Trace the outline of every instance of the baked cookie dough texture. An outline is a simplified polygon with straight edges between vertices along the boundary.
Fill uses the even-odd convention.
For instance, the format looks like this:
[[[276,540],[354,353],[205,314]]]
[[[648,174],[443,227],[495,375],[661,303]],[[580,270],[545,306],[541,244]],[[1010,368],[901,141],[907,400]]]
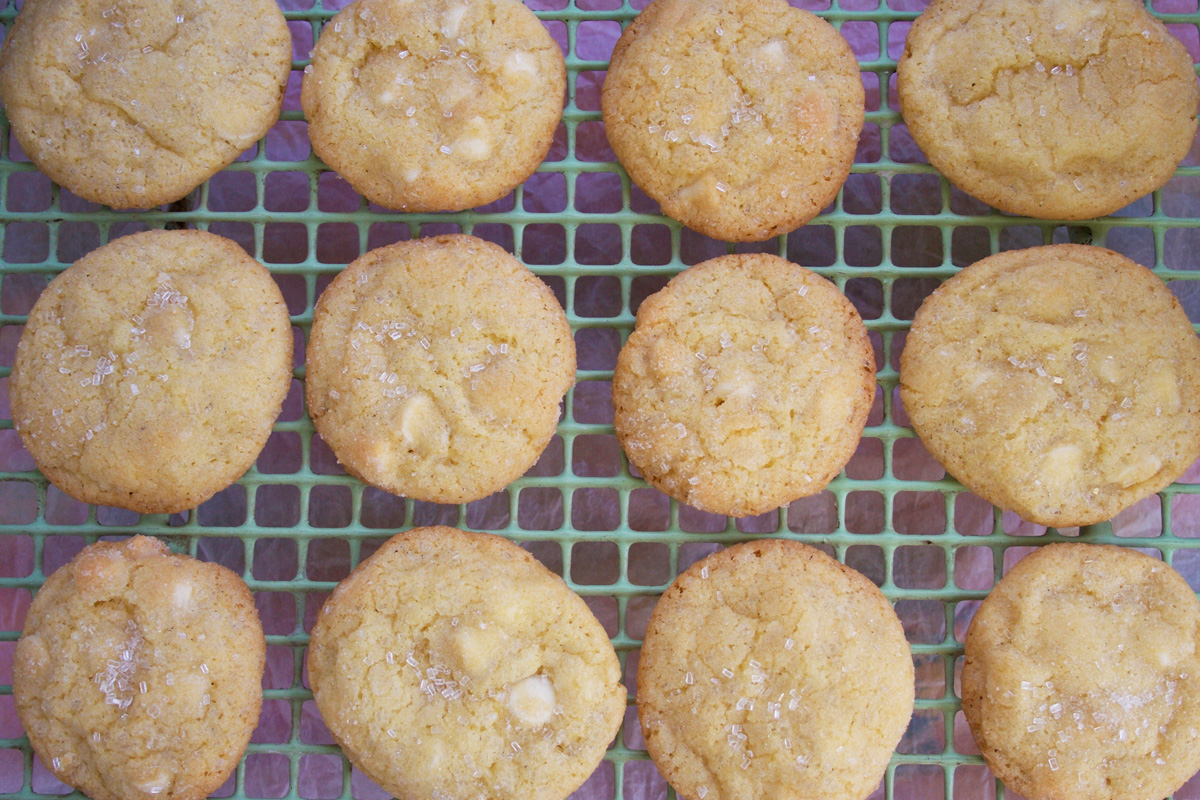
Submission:
[[[306,658],[314,696],[329,730],[356,766],[399,800],[561,800],[581,785],[600,763],[625,714],[626,700],[618,660],[604,629],[577,595],[521,548],[499,537],[444,528],[419,528],[393,537],[337,587],[321,611]]]
[[[235,768],[258,722],[266,644],[252,597],[244,582],[227,568],[172,553],[158,540],[140,536],[120,542],[99,542],[88,547],[48,578],[33,600],[13,658],[13,687],[17,713],[40,760],[58,779],[81,790],[94,800],[201,800],[222,785]]]
[[[303,84],[302,101],[314,152],[372,203],[404,211],[455,211],[483,205],[502,197],[527,178],[545,158],[561,118],[565,88],[565,64],[562,52],[538,19],[518,0],[356,0],[323,27]]]
[[[82,502],[121,507],[144,513],[171,513],[193,508],[240,477],[252,465],[267,440],[291,381],[293,338],[284,298],[268,272],[232,241],[200,231],[153,231],[122,237],[90,253],[51,281],[35,304],[18,345],[10,389],[13,423],[42,473],[63,492]]]
[[[612,148],[634,182],[659,203],[664,213],[706,236],[729,241],[762,241],[808,222],[833,200],[849,174],[864,120],[864,93],[857,62],[847,42],[826,22],[781,0],[655,0],[629,25],[616,44],[601,96],[603,119]]]
[[[1053,544],[1037,550],[1020,561],[981,604],[967,633],[962,681],[963,711],[988,766],[1011,790],[1034,800],[1137,800],[1167,797],[1200,769],[1200,696],[1196,679],[1200,672],[1200,603],[1184,578],[1167,564],[1131,549],[1083,544]]]
[[[381,489],[415,499],[441,503],[466,503],[500,490],[532,467],[556,431],[562,398],[575,381],[575,347],[566,316],[550,288],[502,248],[470,236],[450,235],[400,243],[368,252],[343,270],[324,292],[317,305],[307,351],[306,402],[315,427],[350,473]]]
[[[706,511],[740,517],[762,513],[822,490],[854,454],[875,396],[875,360],[865,326],[852,304],[827,280],[778,256],[731,254],[686,269],[638,308],[635,330],[619,354],[613,382],[616,433],[630,461],[650,484],[680,501]]]
[[[903,117],[912,136],[933,165],[964,191],[1005,212],[1047,219],[1080,219],[1106,216],[1165,184],[1193,144],[1199,94],[1193,62],[1185,47],[1136,0],[934,0],[912,26],[898,68],[898,89]]]
[[[890,604],[870,580],[812,547],[788,540],[765,540],[736,545],[693,564],[667,589],[650,619],[639,662],[637,700],[641,725],[652,760],[681,797],[715,800],[774,797],[778,800],[862,800],[878,787],[894,749],[909,724],[914,702],[914,668],[902,626]]]
[[[938,288],[918,310],[901,359],[901,399],[916,431],[929,451],[951,474],[978,495],[1033,522],[1060,528],[1103,521],[1175,481],[1200,455],[1200,343],[1176,298],[1154,273],[1116,253],[1098,247],[1059,245],[1001,253],[969,266]]]
[[[23,151],[51,179],[84,199],[121,209],[153,207],[181,199],[264,136],[279,115],[291,62],[292,40],[276,0],[34,0],[25,3],[0,52],[0,98]]]

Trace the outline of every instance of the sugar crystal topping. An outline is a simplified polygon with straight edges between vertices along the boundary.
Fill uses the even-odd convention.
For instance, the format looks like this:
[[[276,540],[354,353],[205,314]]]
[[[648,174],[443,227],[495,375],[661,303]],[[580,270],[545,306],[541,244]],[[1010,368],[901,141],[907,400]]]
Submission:
[[[136,686],[144,693],[145,681],[135,684],[133,679],[142,663],[141,648],[144,641],[135,621],[129,620],[125,627],[126,638],[120,650],[114,658],[108,660],[103,671],[95,673],[94,679],[105,699],[105,703],[116,706],[124,712],[133,702]]]

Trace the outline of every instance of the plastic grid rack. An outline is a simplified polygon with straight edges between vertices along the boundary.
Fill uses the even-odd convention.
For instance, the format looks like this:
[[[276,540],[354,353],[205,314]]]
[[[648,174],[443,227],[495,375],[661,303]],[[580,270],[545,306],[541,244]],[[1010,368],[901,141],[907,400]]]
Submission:
[[[67,791],[37,764],[12,710],[10,658],[32,591],[85,542],[132,531],[159,536],[180,550],[240,569],[269,623],[264,713],[278,716],[283,737],[256,737],[235,776],[217,796],[370,799],[380,792],[361,782],[315,722],[301,663],[311,619],[337,580],[395,529],[432,522],[493,531],[526,544],[605,620],[633,688],[637,649],[652,603],[679,570],[719,545],[776,533],[817,545],[872,577],[894,603],[912,643],[918,678],[917,712],[876,796],[939,800],[1004,797],[982,763],[961,718],[955,679],[968,615],[1023,549],[1079,534],[1035,528],[974,498],[930,461],[907,426],[896,393],[899,348],[919,300],[960,267],[997,250],[1066,240],[1102,243],[1152,265],[1182,298],[1193,322],[1200,320],[1200,161],[1195,150],[1169,186],[1111,218],[1067,225],[998,215],[954,189],[919,157],[895,110],[894,69],[907,26],[925,4],[920,0],[796,0],[841,28],[856,47],[868,92],[867,124],[852,177],[835,204],[805,229],[758,246],[733,247],[701,238],[659,214],[614,162],[599,123],[598,90],[613,39],[646,0],[527,0],[567,50],[569,104],[550,159],[515,194],[484,209],[456,214],[393,214],[333,191],[337,180],[315,157],[293,155],[305,129],[295,98],[309,43],[346,0],[281,0],[298,46],[283,119],[257,147],[182,204],[132,215],[85,204],[45,182],[44,201],[17,185],[35,175],[0,120],[0,605],[0,799],[28,800]],[[285,286],[298,336],[307,331],[318,292],[351,257],[388,240],[458,229],[506,244],[557,290],[581,348],[579,384],[568,396],[558,435],[538,466],[499,495],[466,506],[442,507],[391,498],[341,473],[299,406],[302,365],[272,440],[293,442],[192,514],[140,517],[110,509],[76,508],[33,469],[7,417],[7,376],[35,282],[58,272],[87,249],[131,230],[163,226],[208,228],[239,239]],[[850,295],[866,319],[876,349],[880,390],[858,455],[825,493],[740,523],[680,507],[631,476],[613,436],[609,387],[616,349],[631,329],[637,302],[686,265],[733,250],[778,252],[827,276]],[[1196,585],[1200,567],[1200,486],[1182,481],[1110,523],[1084,531],[1088,539],[1156,550]],[[602,768],[579,792],[590,799],[674,796],[646,759],[632,709]],[[1147,5],[1200,56],[1196,0],[1147,0]],[[227,204],[211,189],[223,180],[243,180],[253,201]],[[359,249],[343,257],[326,245],[326,226],[337,226]],[[319,779],[311,759],[335,760],[332,782]],[[6,0],[0,22],[10,26],[20,3]],[[1200,794],[1192,783],[1179,796]],[[1183,480],[1200,481],[1195,467]]]

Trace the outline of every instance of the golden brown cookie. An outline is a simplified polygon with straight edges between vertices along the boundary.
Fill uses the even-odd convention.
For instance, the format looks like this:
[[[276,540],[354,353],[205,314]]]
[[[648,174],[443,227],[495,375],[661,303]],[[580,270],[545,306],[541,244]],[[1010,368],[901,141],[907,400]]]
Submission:
[[[901,397],[912,424],[928,451],[957,479],[986,500],[1042,525],[1064,527],[1101,522],[1175,481],[1200,455],[1200,343],[1174,294],[1151,271],[1110,250],[1082,245],[1058,245],[1002,253],[977,262],[946,282],[925,301],[916,316],[901,359]]]
[[[989,768],[1012,790],[1035,800],[1141,800],[1166,797],[1200,769],[1200,604],[1191,588],[1173,568],[1131,549],[1083,544],[1053,544],[1024,557],[984,600],[969,627],[962,678],[963,710]]]
[[[911,717],[914,701],[914,668],[903,628],[889,602],[867,578],[809,546],[786,540],[765,540],[736,545],[697,562],[677,578],[658,603],[649,622],[639,661],[637,700],[641,725],[652,760],[681,797],[714,800],[769,797],[778,800],[862,800],[878,786],[887,764]]]
[[[739,517],[761,513],[821,491],[854,454],[875,395],[875,361],[867,332],[855,308],[829,281],[780,257],[768,255],[732,255],[713,259],[685,270],[638,308],[636,327],[620,353],[613,381],[616,433],[630,461],[650,484],[680,501],[707,511]]]
[[[128,508],[141,513],[171,513],[193,508],[239,478],[253,463],[266,442],[290,384],[293,346],[290,322],[282,294],[268,272],[234,242],[209,233],[189,230],[145,232],[123,237],[89,254],[51,281],[34,306],[18,345],[10,389],[14,425],[43,474],[65,493],[84,502]]]
[[[284,18],[275,0],[40,0],[25,4],[0,51],[0,99],[25,154],[53,180],[83,198],[117,208],[148,208],[181,199],[261,138],[278,118],[291,62],[292,41]]]
[[[759,241],[789,231],[809,221],[834,200],[849,173],[864,120],[864,92],[856,59],[846,41],[826,22],[781,0],[655,0],[630,24],[616,44],[601,96],[603,116],[610,145],[634,182],[659,203],[666,214],[705,235],[729,241]]]
[[[317,305],[307,351],[306,398],[315,427],[350,473],[373,485],[407,497],[441,503],[466,503],[500,490],[532,467],[556,431],[561,401],[575,378],[575,347],[566,316],[549,287],[500,247],[467,235],[451,235],[400,243],[370,251],[345,268],[323,293]]]
[[[1196,115],[1200,97],[1193,62],[1184,46],[1136,0],[934,0],[912,26],[898,69],[898,90],[905,124],[931,163],[961,189],[1005,212],[1049,219],[1078,219],[1106,216],[1165,184],[1191,146],[1197,129]]]
[[[303,84],[302,100],[314,152],[371,202],[403,211],[455,211],[483,205],[502,197],[531,175],[547,154],[562,113],[566,68],[560,49],[533,13],[516,0],[356,0],[323,27]]]
[[[434,526],[395,535],[339,585],[322,609],[306,657],[314,696],[328,729],[360,770],[400,800],[561,800],[580,786],[598,765],[624,717],[627,697],[615,652],[604,631],[581,598],[521,548],[497,536]]]
[[[258,722],[266,644],[252,597],[244,582],[227,568],[172,553],[158,540],[140,536],[121,542],[99,542],[88,547],[50,577],[35,596],[13,658],[13,689],[18,715],[40,760],[58,779],[81,790],[94,800],[201,800],[224,783],[236,766]]]

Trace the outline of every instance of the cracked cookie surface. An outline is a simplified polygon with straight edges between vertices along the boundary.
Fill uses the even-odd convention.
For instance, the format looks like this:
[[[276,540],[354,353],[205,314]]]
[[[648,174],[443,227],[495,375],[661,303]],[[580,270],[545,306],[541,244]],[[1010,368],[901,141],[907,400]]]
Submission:
[[[937,289],[918,310],[902,354],[900,382],[904,407],[927,450],[956,478],[981,497],[1036,523],[1061,527],[1101,522],[1175,481],[1200,455],[1200,343],[1175,295],[1151,271],[1110,250],[1082,245],[1056,245],[996,254],[964,269]]]
[[[962,190],[1005,212],[1049,219],[1082,219],[1108,215],[1165,184],[1194,141],[1199,93],[1191,57],[1184,46],[1137,1],[1112,0],[935,0],[912,25],[898,69],[898,90],[903,116],[912,136],[933,165]]]
[[[566,316],[550,288],[500,247],[468,235],[448,235],[400,243],[371,251],[346,267],[322,294],[316,308],[308,349],[307,405],[315,427],[349,472],[373,485],[407,497],[441,503],[469,503],[504,488],[533,465],[556,431],[560,403],[575,379],[575,347]]]
[[[40,0],[25,4],[0,52],[0,97],[24,152],[51,179],[83,198],[115,208],[148,208],[181,199],[260,139],[278,118],[291,62],[292,41],[284,17],[273,0]]]
[[[534,14],[517,0],[357,0],[324,25],[303,84],[302,101],[314,152],[371,202],[402,211],[454,211],[480,206],[501,198],[531,175],[547,154],[561,117],[565,84],[565,62],[560,49]]]
[[[827,23],[806,11],[790,8],[784,0],[655,0],[631,23],[616,44],[602,94],[603,119],[612,149],[637,185],[660,204],[666,214],[705,235],[729,241],[760,241],[789,231],[809,221],[834,199],[849,173],[864,120],[864,92],[856,59],[846,41]]]
[[[1200,603],[1184,578],[1164,562],[1127,548],[1081,544],[1051,544],[1024,557],[982,602],[967,633],[962,681],[963,711],[989,768],[1013,791],[1034,799],[1091,800],[1142,800],[1169,796],[1200,768],[1200,651]]]
[[[286,305],[270,274],[233,241],[200,231],[152,231],[123,237],[89,254],[54,279],[37,299],[19,343],[10,389],[14,425],[43,474],[68,495],[84,502],[128,508],[141,513],[171,513],[195,507],[236,480],[252,465],[267,440],[290,384],[293,341]]]
[[[222,785],[235,768],[258,722],[266,644],[253,599],[244,582],[227,568],[173,553],[159,540],[140,536],[120,542],[99,542],[88,547],[48,578],[33,600],[13,658],[13,687],[17,713],[40,760],[57,778],[97,800],[201,800]]]
[[[314,696],[325,723],[356,766],[399,800],[563,800],[596,769],[625,716],[626,698],[616,654],[604,630],[582,599],[524,550],[500,537],[443,527],[419,528],[394,536],[341,583],[325,603],[313,632],[307,662]]]
[[[639,306],[635,329],[620,352],[613,382],[616,433],[626,454],[651,486],[702,510],[739,517],[761,513],[822,490],[854,454],[875,395],[875,360],[865,326],[852,304],[829,281],[778,256],[730,254],[687,269]]]
[[[651,616],[640,655],[637,695],[640,722],[651,758],[680,796],[708,800],[767,797],[783,800],[861,800],[877,787],[893,751],[907,727],[914,704],[914,671],[910,649],[900,622],[888,601],[867,578],[811,547],[789,540],[764,540],[735,545],[691,565],[666,591]]]

